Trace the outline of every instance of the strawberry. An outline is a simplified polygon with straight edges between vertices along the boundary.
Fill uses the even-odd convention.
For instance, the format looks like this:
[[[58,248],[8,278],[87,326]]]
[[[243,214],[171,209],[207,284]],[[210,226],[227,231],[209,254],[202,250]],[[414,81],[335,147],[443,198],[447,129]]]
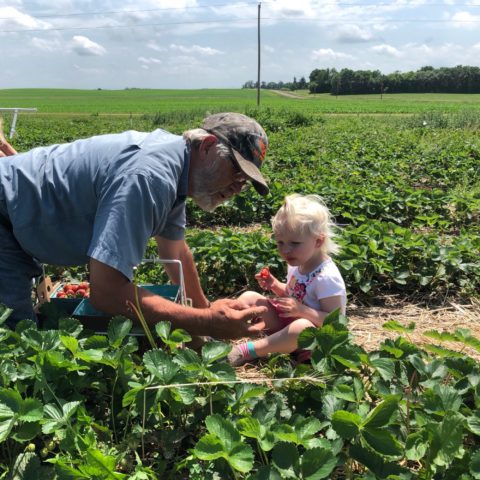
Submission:
[[[270,274],[269,268],[268,267],[264,267],[261,271],[260,273],[260,277],[263,279],[265,279],[269,278]]]

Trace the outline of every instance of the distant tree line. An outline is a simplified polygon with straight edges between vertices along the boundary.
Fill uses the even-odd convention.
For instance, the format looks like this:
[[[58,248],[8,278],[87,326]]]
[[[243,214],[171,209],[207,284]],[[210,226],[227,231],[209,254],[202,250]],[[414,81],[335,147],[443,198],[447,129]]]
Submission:
[[[276,82],[268,82],[262,81],[260,85],[260,89],[285,90],[292,90],[308,89],[309,85],[305,78],[306,77],[301,77],[298,82],[295,76],[292,82],[282,82],[284,81]],[[247,81],[241,88],[257,88],[257,82],[253,81]]]
[[[480,68],[471,66],[460,66],[436,68],[429,66],[425,66],[416,71],[404,72],[397,71],[386,75],[377,70],[359,70],[343,69],[339,71],[335,69],[316,69],[311,72],[308,84],[303,77],[298,83],[294,77],[294,82],[285,83],[281,82],[261,82],[261,88],[272,89],[288,89],[292,90],[309,88],[310,93],[329,93],[333,95],[339,95],[387,93],[480,93]],[[242,88],[257,88],[256,82],[247,82]]]

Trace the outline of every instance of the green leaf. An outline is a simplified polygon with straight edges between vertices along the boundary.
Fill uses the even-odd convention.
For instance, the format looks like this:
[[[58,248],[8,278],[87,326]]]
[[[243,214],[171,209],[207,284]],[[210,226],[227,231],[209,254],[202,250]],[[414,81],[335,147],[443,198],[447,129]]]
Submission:
[[[467,426],[469,430],[473,433],[478,436],[480,436],[480,410],[476,410],[473,415],[467,417]]]
[[[77,339],[73,337],[64,335],[60,335],[60,339],[62,344],[74,355],[75,355],[78,350],[78,348],[79,344]]]
[[[222,443],[218,437],[212,434],[206,434],[198,441],[194,448],[194,452],[197,457],[202,460],[213,460],[224,457],[226,454],[224,447]]]
[[[29,452],[20,453],[16,459],[13,468],[14,475],[11,476],[12,480],[38,480],[41,476],[41,468],[40,461],[38,457],[35,453]]]
[[[408,474],[410,470],[400,467],[397,463],[387,462],[382,457],[371,450],[356,444],[349,446],[349,455],[355,460],[366,467],[380,479],[385,479],[395,475]]]
[[[231,349],[231,346],[225,343],[216,341],[212,341],[204,344],[202,348],[202,356],[203,360],[206,364],[210,364],[219,359],[227,356]]]
[[[0,424],[0,442],[3,442],[8,439],[10,433],[12,429],[15,424],[15,418],[10,418],[12,419],[1,421]]]
[[[375,358],[370,360],[370,364],[378,373],[383,380],[388,381],[395,376],[395,361],[389,358]]]
[[[392,415],[397,411],[398,407],[399,400],[399,396],[394,395],[392,396],[388,396],[369,413],[366,419],[362,424],[362,428],[379,428],[387,425]]]
[[[422,459],[425,455],[429,447],[428,436],[427,432],[424,430],[422,431],[413,433],[408,436],[406,441],[405,452],[407,459],[413,461],[418,461]]]
[[[84,350],[77,353],[76,356],[77,359],[82,360],[89,363],[96,363],[101,362],[104,357],[104,352],[100,350],[94,349],[90,349],[88,350]]]
[[[13,309],[9,308],[5,305],[0,303],[0,325],[4,323],[10,316],[13,312]]]
[[[341,384],[337,385],[333,388],[332,393],[335,397],[351,402],[357,402],[355,394],[352,385]]]
[[[402,446],[387,429],[375,428],[367,428],[362,430],[362,436],[369,446],[378,453],[385,456],[399,457],[403,455],[403,450]]]
[[[357,414],[342,410],[339,410],[334,413],[332,417],[332,426],[337,433],[344,439],[351,439],[356,436],[359,432],[360,426],[362,422],[362,418]]]
[[[412,333],[415,329],[415,324],[416,323],[412,322],[406,327],[394,320],[392,320],[383,324],[383,328],[387,330],[391,330],[403,333]]]
[[[253,467],[254,457],[253,452],[251,446],[247,444],[238,443],[229,451],[228,455],[227,460],[234,469],[243,473],[249,472]]]
[[[273,448],[272,455],[272,460],[274,464],[280,472],[283,478],[299,478],[299,456],[297,448],[292,444],[284,442],[280,442]]]
[[[167,340],[167,344],[173,347],[174,346],[184,343],[190,342],[192,339],[191,335],[185,330],[183,329],[174,329],[171,333],[169,339]]]
[[[94,473],[98,472],[99,476],[100,476],[106,480],[113,479],[121,479],[126,478],[126,475],[119,473],[115,471],[116,467],[116,462],[115,457],[108,455],[104,455],[100,450],[94,449],[87,449],[86,461],[88,465],[88,471]]]
[[[163,342],[164,340],[165,344],[169,337],[171,329],[171,322],[167,321],[159,321],[155,326],[155,330],[157,334],[161,339]]]
[[[463,449],[463,441],[465,418],[461,414],[454,412],[447,412],[444,417],[441,424],[429,424],[428,428],[433,432],[434,436],[432,442],[432,451],[437,453],[432,461],[437,465],[442,466],[449,465],[457,455],[459,455]]]
[[[335,467],[337,463],[337,459],[334,455],[331,450],[327,450],[322,448],[313,448],[304,452],[301,461],[302,478],[306,480],[319,480],[324,478],[328,478]]]
[[[218,414],[214,414],[207,417],[205,421],[208,431],[212,434],[217,436],[220,440],[224,446],[227,452],[231,450],[235,444],[241,440],[240,434],[233,424],[233,423]]]
[[[317,433],[321,430],[322,426],[321,422],[316,418],[305,418],[294,424],[294,428],[301,442],[306,447],[305,442],[307,442]]]
[[[179,367],[175,365],[168,354],[161,350],[155,349],[156,350],[151,350],[145,353],[143,357],[143,361],[146,368],[157,380],[161,381],[163,385],[168,385],[176,375],[179,369]]]
[[[434,330],[431,330],[423,332],[423,336],[424,335],[430,338],[441,341],[457,341],[457,337],[453,334],[448,332],[441,332]]]
[[[26,398],[22,403],[20,412],[18,417],[20,421],[27,422],[33,422],[40,421],[43,417],[43,404],[39,400],[31,398]]]
[[[13,417],[14,416],[14,412],[10,407],[3,403],[0,403],[0,420],[9,419]]]
[[[271,430],[275,437],[280,440],[291,443],[299,444],[300,440],[296,432],[292,426],[287,424],[276,424],[272,426]]]
[[[259,421],[252,417],[248,417],[241,419],[237,422],[237,426],[241,435],[251,438],[259,439],[262,435],[262,427]]]
[[[470,472],[475,479],[480,479],[480,450],[477,450],[471,457],[469,468]]]
[[[107,334],[110,344],[114,348],[118,348],[122,343],[124,339],[130,332],[132,328],[133,324],[131,320],[124,317],[116,316],[111,319],[108,326]]]

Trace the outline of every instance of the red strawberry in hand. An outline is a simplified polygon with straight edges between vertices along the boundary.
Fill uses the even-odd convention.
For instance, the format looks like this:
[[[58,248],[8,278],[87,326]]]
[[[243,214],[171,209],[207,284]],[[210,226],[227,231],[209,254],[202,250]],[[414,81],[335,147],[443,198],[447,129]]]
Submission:
[[[262,269],[260,273],[260,277],[263,279],[268,279],[270,275],[270,272],[268,267],[266,267]]]

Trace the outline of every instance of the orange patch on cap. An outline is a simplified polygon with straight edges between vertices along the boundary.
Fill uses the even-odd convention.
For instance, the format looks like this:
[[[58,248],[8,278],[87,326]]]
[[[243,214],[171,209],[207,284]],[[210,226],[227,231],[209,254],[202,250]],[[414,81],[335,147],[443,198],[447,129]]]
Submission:
[[[265,143],[264,143],[262,139],[258,139],[257,144],[258,149],[254,149],[253,153],[256,159],[261,162],[262,164],[264,160],[266,155],[267,147]]]

